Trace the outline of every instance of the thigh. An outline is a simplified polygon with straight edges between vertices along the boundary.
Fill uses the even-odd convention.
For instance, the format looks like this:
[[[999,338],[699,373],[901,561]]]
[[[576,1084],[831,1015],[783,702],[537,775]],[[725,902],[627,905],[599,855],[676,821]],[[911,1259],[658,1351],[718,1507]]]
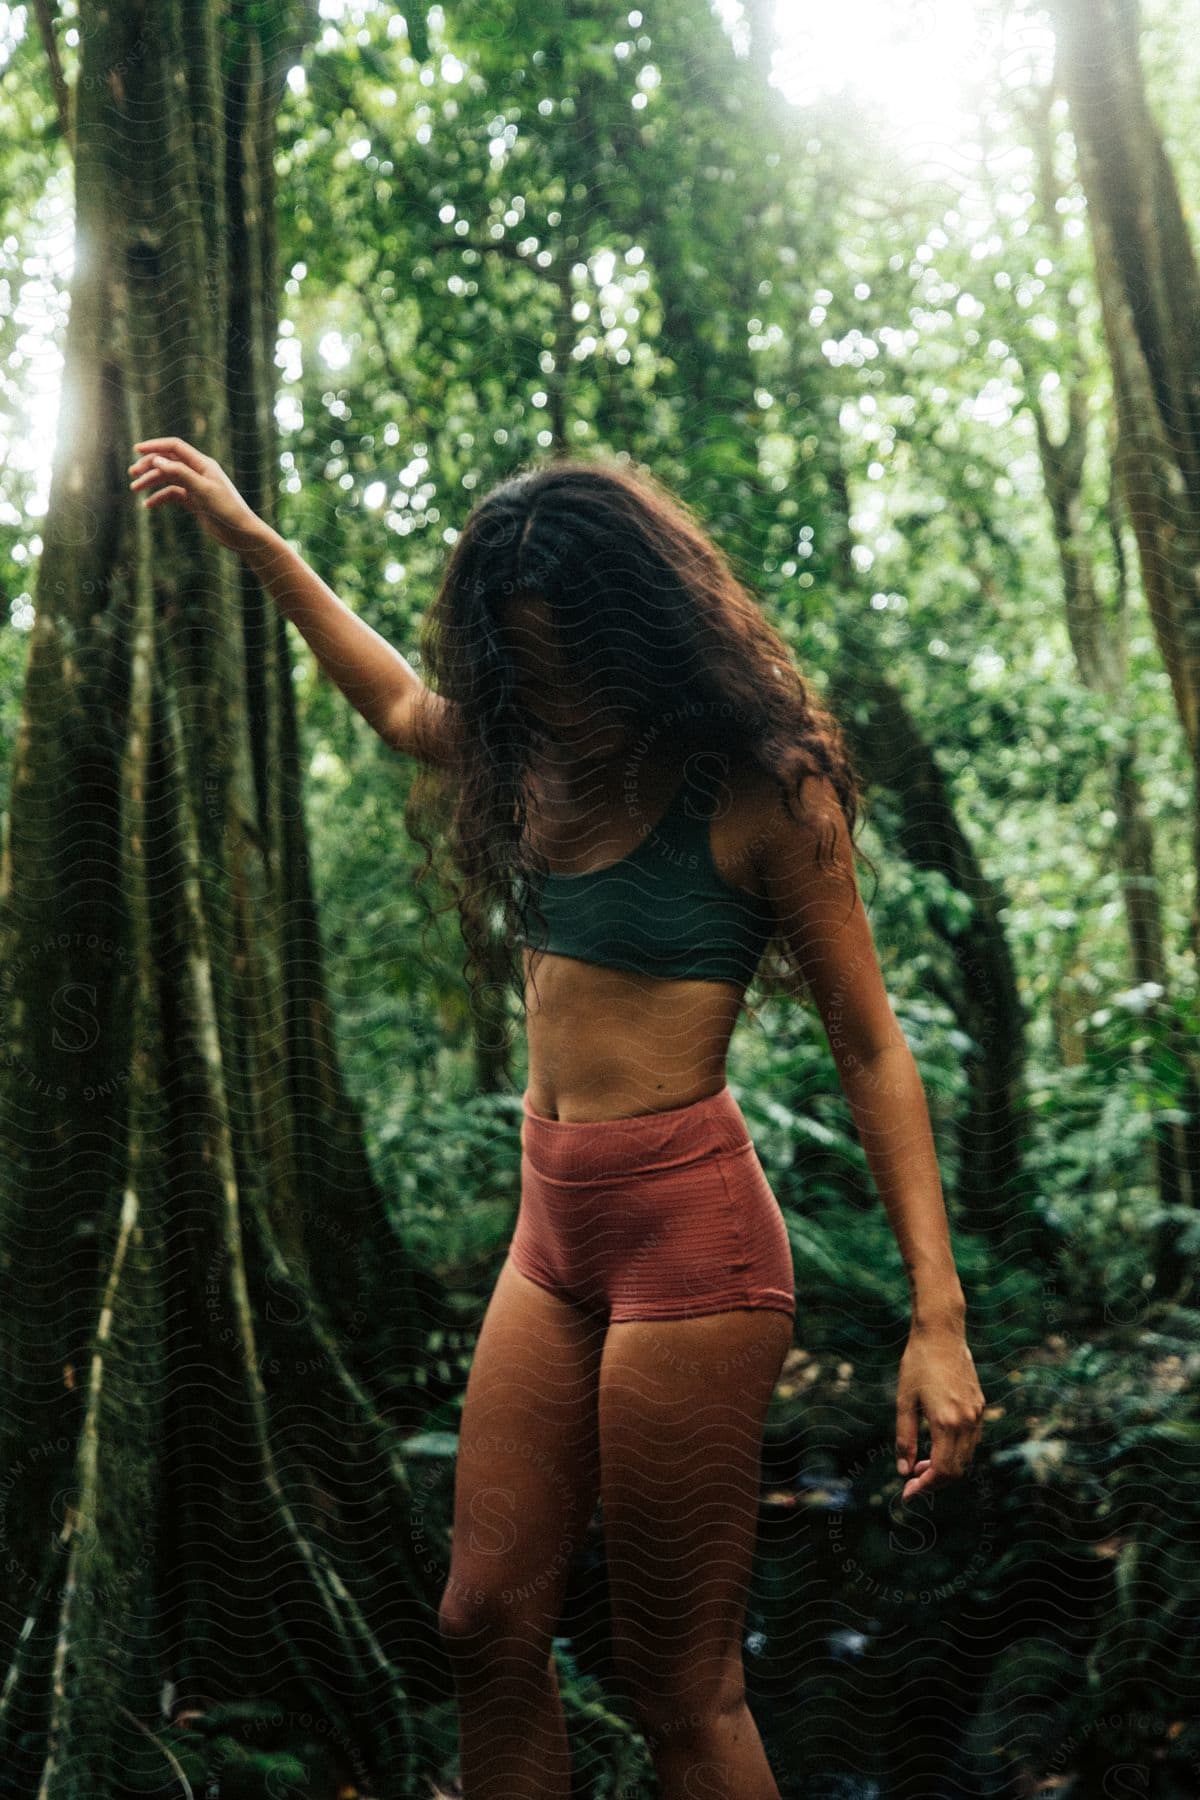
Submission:
[[[605,1323],[550,1294],[522,1276],[506,1258],[487,1308],[469,1373],[460,1426],[455,1485],[451,1571],[442,1605],[443,1619],[467,1628],[494,1618],[522,1620],[551,1631],[560,1609],[569,1558],[589,1522],[598,1486],[597,1385]]]
[[[770,1310],[739,1310],[671,1322],[641,1321],[609,1326],[600,1373],[599,1412],[602,1505],[617,1669],[635,1704],[659,1702],[698,1713],[740,1692],[742,1635],[746,1592],[755,1548],[764,1416],[793,1332],[789,1315]]]

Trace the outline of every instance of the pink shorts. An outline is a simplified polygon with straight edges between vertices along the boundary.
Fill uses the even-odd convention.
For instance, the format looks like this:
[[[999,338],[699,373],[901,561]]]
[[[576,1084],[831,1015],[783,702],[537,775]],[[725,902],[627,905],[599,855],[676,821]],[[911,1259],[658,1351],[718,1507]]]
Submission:
[[[760,1163],[739,1105],[727,1084],[715,1094],[682,1107],[598,1122],[563,1122],[536,1113],[523,1095],[520,1207],[508,1256],[520,1273],[565,1301],[606,1314],[610,1322],[680,1319],[731,1310],[766,1309],[795,1314],[793,1261],[784,1217]]]

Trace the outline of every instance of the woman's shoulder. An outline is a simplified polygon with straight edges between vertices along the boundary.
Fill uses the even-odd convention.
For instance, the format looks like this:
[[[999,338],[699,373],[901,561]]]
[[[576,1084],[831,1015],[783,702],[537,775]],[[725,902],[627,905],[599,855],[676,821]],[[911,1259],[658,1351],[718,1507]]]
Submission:
[[[829,777],[801,770],[778,772],[751,751],[740,754],[730,769],[729,782],[736,801],[738,825],[736,850],[762,875],[764,858],[771,850],[777,854],[788,847],[807,850],[812,842],[826,843],[831,833],[840,838],[846,827],[838,793]]]

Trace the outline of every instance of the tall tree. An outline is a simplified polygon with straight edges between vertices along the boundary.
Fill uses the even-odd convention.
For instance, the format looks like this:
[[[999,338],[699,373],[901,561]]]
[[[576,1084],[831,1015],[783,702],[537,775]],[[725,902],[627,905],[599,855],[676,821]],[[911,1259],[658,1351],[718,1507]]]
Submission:
[[[1171,984],[1152,819],[1139,768],[1137,731],[1128,690],[1127,601],[1128,575],[1122,537],[1123,507],[1115,460],[1108,453],[1107,526],[1111,548],[1112,598],[1106,605],[1091,539],[1085,488],[1090,386],[1083,321],[1071,281],[1051,118],[1056,89],[1049,84],[1033,92],[1021,111],[1034,154],[1040,223],[1050,242],[1059,279],[1052,297],[1058,326],[1051,356],[1016,304],[1001,291],[992,302],[1003,314],[1005,338],[1022,369],[1025,404],[1034,420],[1042,477],[1059,565],[1067,630],[1080,682],[1102,698],[1118,732],[1108,758],[1115,823],[1111,855],[1120,874],[1133,979],[1148,993],[1145,1016],[1178,1062],[1183,1110],[1159,1121],[1153,1138],[1158,1191],[1164,1205],[1195,1204],[1200,1192],[1200,1106],[1193,1052],[1171,1009]],[[1052,373],[1064,399],[1062,436],[1055,435],[1043,398],[1043,380]],[[1158,1272],[1162,1285],[1173,1286],[1180,1271],[1168,1249]]]
[[[1179,188],[1147,95],[1139,51],[1141,20],[1138,0],[1055,0],[1051,9],[1058,41],[1056,77],[1067,96],[1091,228],[1097,285],[1111,364],[1115,407],[1114,465],[1124,506],[1132,524],[1149,611],[1193,762],[1192,953],[1200,961],[1200,328],[1200,273]],[[1181,1161],[1163,1198],[1200,1201],[1200,1169],[1197,1165],[1196,1078],[1190,1048],[1173,1032],[1169,1040],[1189,1114]],[[1161,1285],[1172,1288],[1187,1271],[1176,1224],[1161,1232],[1155,1270]],[[1130,804],[1130,769],[1121,769],[1123,818]]]
[[[1057,78],[1067,96],[1093,241],[1097,284],[1112,367],[1117,421],[1116,463],[1136,540],[1150,613],[1192,757],[1196,791],[1192,944],[1200,958],[1200,326],[1200,273],[1179,189],[1148,99],[1139,55],[1140,9],[1136,0],[1051,0],[1058,44]]]
[[[162,1771],[161,1708],[268,1691],[324,1715],[369,1772],[396,1784],[413,1759],[406,1670],[394,1657],[428,1655],[437,1562],[417,1563],[399,1432],[418,1415],[410,1373],[436,1293],[402,1255],[364,1153],[359,1119],[339,1074],[309,870],[285,624],[250,578],[179,512],[141,510],[127,487],[135,440],[175,433],[214,453],[262,515],[272,517],[275,290],[273,131],[286,76],[317,20],[311,0],[84,3],[72,107],[78,230],[64,387],[0,886],[0,1038],[0,1465],[5,1471],[0,1659],[0,1760],[11,1792],[105,1800],[140,1762]]]

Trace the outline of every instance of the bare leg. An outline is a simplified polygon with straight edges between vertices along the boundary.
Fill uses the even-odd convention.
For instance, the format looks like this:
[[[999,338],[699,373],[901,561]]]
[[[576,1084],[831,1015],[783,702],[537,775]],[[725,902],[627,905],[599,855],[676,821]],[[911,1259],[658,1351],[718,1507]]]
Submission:
[[[459,1439],[451,1568],[438,1617],[452,1665],[459,1711],[461,1781],[465,1800],[565,1800],[570,1791],[569,1749],[550,1647],[564,1593],[569,1557],[589,1522],[597,1490],[596,1390],[605,1324],[545,1292],[505,1261],[485,1315],[467,1384]]]
[[[780,1312],[745,1310],[674,1322],[630,1322],[609,1326],[600,1373],[601,1489],[617,1666],[653,1758],[664,1800],[690,1800],[701,1791],[712,1800],[778,1800],[778,1790],[746,1701],[741,1648],[746,1594],[755,1542],[764,1415],[792,1334],[790,1319]]]

